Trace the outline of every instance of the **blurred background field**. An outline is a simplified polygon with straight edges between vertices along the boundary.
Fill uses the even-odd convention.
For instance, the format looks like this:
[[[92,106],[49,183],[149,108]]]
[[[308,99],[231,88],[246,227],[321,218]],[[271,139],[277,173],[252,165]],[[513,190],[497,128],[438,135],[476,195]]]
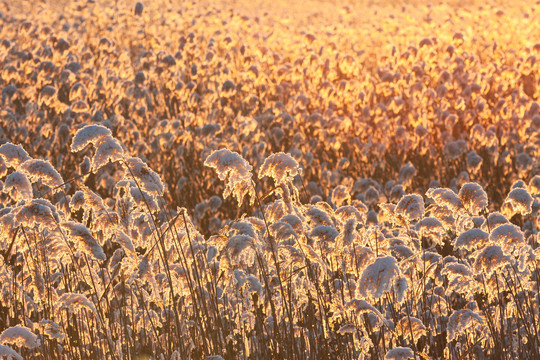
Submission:
[[[511,7],[493,3],[471,2],[468,6],[401,2],[397,3],[345,5],[319,1],[310,3],[251,2],[241,3],[197,2],[162,2],[146,7],[141,17],[133,17],[133,3],[119,2],[103,5],[99,2],[55,4],[25,2],[7,5],[12,10],[3,13],[16,22],[10,27],[17,28],[24,19],[35,17],[38,28],[58,29],[46,45],[52,48],[59,39],[67,41],[71,48],[54,58],[54,75],[62,75],[62,61],[76,60],[92,73],[83,83],[89,92],[89,115],[104,114],[104,120],[118,114],[141,129],[143,137],[149,137],[149,123],[194,115],[193,129],[214,121],[213,116],[223,117],[218,105],[219,88],[228,79],[238,88],[235,99],[258,101],[253,113],[242,109],[241,115],[259,116],[280,102],[297,123],[305,122],[309,115],[320,114],[328,124],[337,116],[342,128],[325,130],[337,148],[329,154],[336,165],[340,158],[351,158],[351,144],[360,140],[359,148],[372,141],[387,147],[386,141],[397,141],[396,132],[408,138],[402,155],[383,151],[385,165],[373,166],[370,156],[378,157],[377,146],[362,150],[369,167],[356,160],[348,170],[355,177],[375,177],[382,183],[396,178],[402,165],[410,161],[422,175],[412,187],[426,190],[430,180],[435,179],[446,185],[464,169],[465,162],[454,168],[442,154],[444,145],[459,139],[458,132],[468,135],[477,122],[486,130],[501,120],[516,123],[537,97],[538,66],[532,58],[538,55],[534,47],[539,31],[534,21],[538,6],[533,2],[513,2]],[[147,104],[125,105],[131,95],[126,93],[137,72],[145,75],[144,91],[148,92]],[[174,164],[175,175],[160,171],[175,193],[178,174],[195,183],[193,164]],[[414,151],[420,140],[411,133],[420,124],[427,130],[433,149],[423,146],[422,155]],[[497,203],[501,202],[515,178],[509,178],[487,191]],[[110,69],[110,57],[97,56],[103,41],[107,41],[123,69]],[[270,149],[292,151],[294,134],[288,132]],[[40,49],[39,43],[54,33],[36,38],[37,30],[24,37],[30,47]],[[175,64],[155,79],[153,73],[165,69],[160,62],[168,53],[175,58]],[[491,161],[484,161],[480,171],[468,176],[485,182]],[[196,103],[185,109],[172,107],[171,102],[184,102],[194,92]],[[301,152],[315,154],[330,147],[324,140]],[[209,194],[204,188],[189,196],[189,207]],[[75,76],[66,83],[54,85],[64,94],[79,79]],[[141,107],[149,111],[139,119],[131,113]],[[434,108],[428,104],[433,91],[433,102],[442,97],[442,105]],[[496,148],[500,155],[507,149],[515,158],[511,144]],[[339,67],[344,58],[350,63],[347,75]],[[374,114],[400,102],[400,109]],[[151,160],[156,149],[140,150]],[[92,54],[88,62],[80,60],[84,52]],[[214,138],[218,140],[227,131],[224,126]],[[194,91],[174,90],[188,84]],[[305,109],[298,109],[298,101],[306,102]],[[244,143],[236,143],[235,150],[243,150]],[[509,100],[519,107],[509,111]],[[327,160],[316,156],[315,161],[323,164]],[[109,99],[104,103],[94,101],[99,97]],[[68,106],[71,99],[65,98],[60,102]],[[37,100],[42,83],[33,95]],[[303,137],[314,132],[302,129]],[[231,107],[233,118],[240,111]],[[400,76],[391,83],[387,80],[395,75]],[[384,78],[383,85],[376,89],[376,84]],[[504,90],[506,77],[511,86]],[[440,157],[443,166],[435,166]],[[207,64],[206,56],[214,56]],[[333,115],[324,114],[329,108]],[[353,127],[353,132],[342,130]],[[525,84],[530,90],[526,96]]]

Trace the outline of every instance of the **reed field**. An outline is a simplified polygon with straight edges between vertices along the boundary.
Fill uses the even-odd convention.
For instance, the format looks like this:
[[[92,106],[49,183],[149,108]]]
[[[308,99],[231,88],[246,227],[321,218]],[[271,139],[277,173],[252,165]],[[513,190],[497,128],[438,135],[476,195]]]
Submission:
[[[5,359],[308,360],[413,359],[540,359],[540,1],[363,1],[161,0],[0,1],[0,358]]]

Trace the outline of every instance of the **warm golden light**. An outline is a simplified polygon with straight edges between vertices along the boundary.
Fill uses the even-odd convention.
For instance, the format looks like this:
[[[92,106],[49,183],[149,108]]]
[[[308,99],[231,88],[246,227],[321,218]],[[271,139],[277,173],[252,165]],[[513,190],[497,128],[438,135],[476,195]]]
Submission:
[[[0,358],[26,359],[539,359],[540,209],[540,22],[540,1],[307,0],[303,1],[265,0],[137,0],[3,1],[0,11]]]

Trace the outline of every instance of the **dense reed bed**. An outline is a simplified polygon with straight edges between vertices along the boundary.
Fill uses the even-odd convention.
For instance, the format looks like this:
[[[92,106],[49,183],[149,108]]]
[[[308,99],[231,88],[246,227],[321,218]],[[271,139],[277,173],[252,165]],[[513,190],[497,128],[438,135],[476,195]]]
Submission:
[[[93,1],[1,3],[0,11],[0,358],[22,359],[540,359],[540,244],[538,236],[540,200],[540,107],[539,102],[540,2],[424,2],[414,1],[334,4],[328,1],[285,2],[139,1]]]

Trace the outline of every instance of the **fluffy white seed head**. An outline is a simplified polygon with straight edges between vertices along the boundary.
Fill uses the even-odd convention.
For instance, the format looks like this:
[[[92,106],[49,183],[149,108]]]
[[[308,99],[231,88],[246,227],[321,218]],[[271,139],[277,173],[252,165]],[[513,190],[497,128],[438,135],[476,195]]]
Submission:
[[[532,211],[533,198],[530,193],[526,189],[522,188],[514,188],[508,195],[506,199],[504,204],[508,206],[511,213],[506,215],[510,217],[517,213],[524,215],[529,215]]]
[[[370,296],[375,298],[379,298],[383,296],[384,292],[392,290],[394,280],[400,276],[400,271],[398,267],[396,259],[392,256],[386,256],[377,259],[364,270],[359,283],[359,287],[362,295],[366,297]]]
[[[291,155],[282,152],[273,154],[266,158],[259,172],[259,178],[262,178],[266,176],[273,178],[275,182],[276,186],[292,182],[295,176],[301,174],[301,170],[298,163]]]
[[[244,197],[249,194],[250,198],[250,204],[253,204],[255,200],[255,190],[252,183],[252,166],[239,154],[226,149],[222,149],[215,151],[205,159],[204,165],[215,169],[220,180],[226,181],[223,197],[226,198],[232,195],[236,198],[240,206],[242,205]]]
[[[432,199],[436,203],[440,206],[444,206],[453,211],[458,211],[463,206],[460,199],[456,193],[450,189],[446,188],[431,188],[426,192],[426,196]]]
[[[107,137],[111,137],[112,135],[111,131],[107,128],[101,125],[97,124],[91,124],[93,125],[88,125],[78,130],[74,137],[72,142],[71,147],[72,152],[77,152],[83,150],[87,145],[91,144],[95,146],[95,147],[104,141]]]
[[[16,201],[24,200],[29,202],[33,197],[32,184],[24,173],[19,171],[15,171],[7,176],[4,186],[4,192],[8,193]]]
[[[94,305],[84,294],[74,293],[65,293],[57,300],[55,304],[55,308],[61,310],[67,309],[71,313],[77,312],[82,309],[84,309],[96,315],[98,314],[96,309]]]
[[[458,195],[463,205],[470,213],[474,215],[478,215],[481,210],[487,208],[488,204],[488,200],[487,195],[483,188],[479,184],[475,183],[466,183],[461,188]]]
[[[15,145],[11,143],[4,143],[0,148],[0,155],[3,159],[5,163],[8,168],[13,168],[17,169],[22,163],[30,159],[30,157],[27,152],[23,149],[21,145]]]
[[[390,360],[402,360],[413,359],[415,358],[414,353],[412,349],[408,347],[397,347],[388,351],[385,356],[385,359]]]
[[[22,171],[28,178],[32,182],[36,182],[40,179],[43,184],[52,188],[57,187],[63,184],[63,180],[61,176],[56,169],[52,166],[50,162],[46,160],[36,159],[29,159],[24,162],[20,167],[20,171]]]
[[[28,328],[24,326],[18,325],[9,328],[3,331],[0,335],[0,343],[3,345],[8,344],[12,344],[19,347],[25,347],[31,349],[39,346],[40,342],[37,336]]]
[[[398,203],[395,209],[396,215],[402,216],[405,220],[410,221],[420,219],[424,216],[424,204],[423,200],[421,196],[417,194],[410,194],[402,197],[402,198]]]
[[[18,353],[14,350],[8,346],[4,345],[0,345],[0,357],[3,359],[11,360],[12,359],[19,360],[23,360],[23,357]]]
[[[68,231],[70,237],[75,244],[77,250],[81,250],[90,256],[98,260],[105,260],[106,258],[103,248],[99,245],[86,226],[82,224],[73,222],[63,222],[61,227]]]
[[[464,333],[469,329],[476,326],[478,324],[483,324],[483,320],[480,315],[468,309],[462,309],[453,312],[448,321],[447,332],[447,341],[450,342],[457,338]]]

